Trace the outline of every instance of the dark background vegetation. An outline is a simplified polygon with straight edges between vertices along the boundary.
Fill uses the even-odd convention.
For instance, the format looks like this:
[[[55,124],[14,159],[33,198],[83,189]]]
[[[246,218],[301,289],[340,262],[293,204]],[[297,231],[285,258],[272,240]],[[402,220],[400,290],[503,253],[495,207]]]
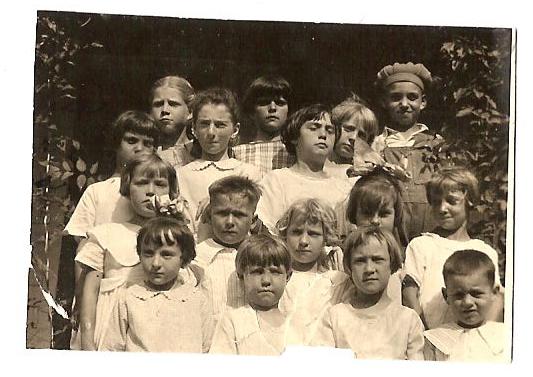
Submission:
[[[130,109],[148,110],[148,94],[151,84],[162,76],[176,74],[187,78],[197,91],[212,86],[227,86],[240,95],[252,78],[267,73],[278,73],[286,77],[293,87],[291,110],[316,102],[334,105],[353,92],[376,104],[373,83],[379,68],[395,62],[421,62],[431,71],[437,83],[428,93],[429,106],[420,119],[432,130],[444,136],[447,142],[442,148],[427,151],[427,169],[434,169],[446,164],[462,164],[473,168],[481,182],[482,201],[476,212],[473,236],[483,238],[500,252],[501,272],[505,273],[508,139],[509,121],[510,69],[511,30],[507,29],[432,27],[243,21],[228,21],[52,12],[38,12],[36,27],[33,194],[32,209],[32,260],[37,280],[65,306],[69,306],[71,280],[59,271],[59,265],[71,262],[69,240],[61,239],[61,231],[81,194],[88,184],[106,177],[111,173],[110,157],[113,153],[106,148],[109,126],[120,112]],[[61,333],[66,325],[60,321],[53,331]],[[251,131],[244,126],[243,139],[250,138]],[[59,344],[52,341],[51,347],[61,348]],[[28,319],[29,332],[33,323]]]

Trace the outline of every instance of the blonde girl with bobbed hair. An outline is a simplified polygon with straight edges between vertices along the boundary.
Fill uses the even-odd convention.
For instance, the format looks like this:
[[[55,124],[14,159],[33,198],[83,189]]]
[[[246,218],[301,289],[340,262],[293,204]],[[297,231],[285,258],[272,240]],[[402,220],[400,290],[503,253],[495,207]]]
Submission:
[[[339,239],[336,233],[336,224],[334,210],[329,206],[316,198],[297,200],[285,213],[277,224],[277,230],[280,236],[286,243],[292,259],[293,274],[280,301],[280,308],[288,317],[288,327],[287,340],[289,344],[308,345],[320,317],[327,308],[343,300],[343,295],[347,290],[347,275],[340,271],[342,267],[342,252],[338,245]]]

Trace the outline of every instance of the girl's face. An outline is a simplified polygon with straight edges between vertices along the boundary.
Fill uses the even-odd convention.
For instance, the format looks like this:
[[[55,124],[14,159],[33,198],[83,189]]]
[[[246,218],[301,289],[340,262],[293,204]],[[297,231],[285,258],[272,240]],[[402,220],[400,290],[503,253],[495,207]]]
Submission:
[[[153,118],[157,120],[163,135],[174,135],[182,130],[190,114],[189,110],[183,98],[181,93],[178,89],[169,87],[159,87],[154,92],[151,108],[151,114]]]
[[[341,124],[341,132],[340,136],[335,145],[335,149],[334,150],[336,154],[344,159],[349,160],[353,160],[354,148],[354,142],[358,137],[366,142],[367,136],[361,126],[357,124],[358,122],[358,117],[355,113],[350,119],[346,121]]]
[[[381,242],[372,236],[365,245],[360,245],[352,252],[350,260],[351,274],[352,279],[359,293],[367,295],[374,295],[382,292],[386,289],[391,274],[390,261],[390,256],[388,250],[387,244]]]
[[[296,270],[315,264],[322,253],[325,242],[322,225],[321,222],[313,223],[296,218],[292,220],[287,229],[286,244],[293,260],[293,268]]]
[[[288,111],[288,104],[286,99],[281,96],[267,96],[263,97],[259,97],[256,101],[255,110],[253,116],[254,123],[264,132],[271,135],[275,134],[279,134],[281,128],[286,122]]]
[[[130,200],[132,207],[136,214],[144,218],[150,218],[155,216],[155,213],[151,199],[155,195],[168,195],[170,192],[168,179],[159,175],[155,175],[152,177],[146,174],[138,173],[143,171],[144,166],[141,164],[135,168],[130,182],[129,193]]]
[[[146,277],[151,285],[159,289],[164,288],[169,289],[174,282],[181,267],[182,253],[180,246],[177,244],[169,245],[163,242],[161,246],[147,245],[143,246],[140,256],[140,261]]]
[[[392,202],[390,202],[383,206],[375,211],[367,211],[366,209],[362,209],[360,204],[357,206],[356,217],[356,226],[366,226],[373,225],[381,227],[391,232],[394,232],[395,210]]]
[[[300,136],[294,143],[296,146],[296,154],[299,161],[305,161],[303,162],[319,160],[324,162],[331,152],[332,152],[335,141],[335,128],[333,125],[329,114],[325,113],[319,120],[311,120],[304,123],[300,129]]]
[[[279,301],[283,293],[289,277],[287,272],[285,266],[274,266],[276,265],[264,266],[253,265],[246,268],[243,278],[245,292],[245,296],[252,307],[257,310],[268,310],[277,307]]]
[[[457,230],[467,222],[466,197],[466,193],[459,190],[449,190],[451,191],[444,192],[442,196],[434,199],[434,201],[431,206],[434,218],[439,226],[443,229],[451,231]]]
[[[193,131],[194,135],[197,139],[202,149],[202,158],[206,160],[218,161],[225,154],[227,154],[228,145],[231,138],[237,136],[239,129],[239,124],[234,124],[231,114],[225,104],[214,104],[210,103],[205,105],[200,109]]]
[[[116,155],[117,166],[121,167],[135,157],[139,155],[148,154],[152,154],[154,151],[154,141],[152,137],[128,131],[125,131],[123,135],[117,150]]]

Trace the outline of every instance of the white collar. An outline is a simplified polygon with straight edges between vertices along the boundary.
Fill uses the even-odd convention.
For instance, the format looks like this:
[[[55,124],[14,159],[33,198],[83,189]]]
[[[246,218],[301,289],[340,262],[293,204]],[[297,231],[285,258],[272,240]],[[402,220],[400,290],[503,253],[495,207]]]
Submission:
[[[242,164],[242,162],[236,159],[232,158],[222,159],[224,160],[214,161],[210,161],[202,159],[198,159],[191,162],[187,165],[191,170],[196,171],[201,171],[206,169],[212,166],[216,169],[221,171],[225,171],[234,170]]]
[[[201,262],[205,263],[205,265],[211,264],[217,255],[222,252],[228,252],[233,253],[237,250],[233,248],[228,248],[223,246],[219,244],[211,238],[209,238],[201,243],[202,252],[197,254],[197,259],[203,259]]]

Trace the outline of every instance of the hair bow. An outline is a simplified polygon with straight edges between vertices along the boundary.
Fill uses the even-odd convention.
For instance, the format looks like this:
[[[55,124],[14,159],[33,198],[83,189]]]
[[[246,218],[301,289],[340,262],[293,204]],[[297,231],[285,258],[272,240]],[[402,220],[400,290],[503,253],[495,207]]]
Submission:
[[[402,181],[406,181],[412,178],[411,174],[407,171],[406,171],[404,167],[386,162],[380,154],[372,149],[365,141],[357,137],[354,144],[353,166],[348,169],[347,174],[349,177],[367,175],[379,168],[391,176]]]
[[[151,203],[156,213],[160,216],[168,216],[173,217],[177,219],[185,221],[185,223],[189,223],[189,206],[187,200],[181,197],[174,199],[170,199],[170,196],[167,194],[162,196],[154,195],[151,199]]]

